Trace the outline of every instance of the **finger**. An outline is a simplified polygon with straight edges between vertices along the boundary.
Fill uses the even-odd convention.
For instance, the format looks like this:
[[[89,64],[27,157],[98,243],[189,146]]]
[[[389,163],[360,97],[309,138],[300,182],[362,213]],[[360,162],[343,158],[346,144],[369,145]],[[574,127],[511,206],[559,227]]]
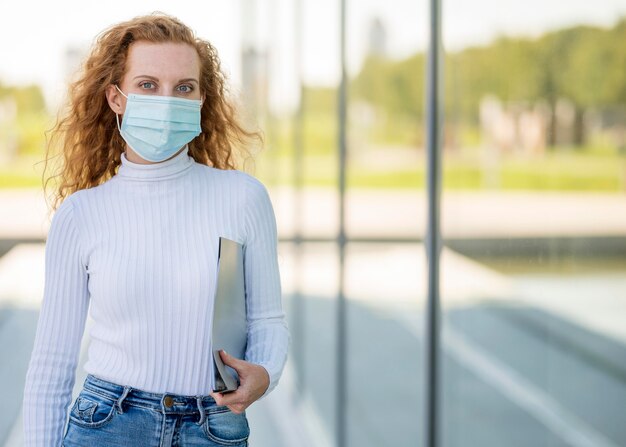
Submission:
[[[242,392],[238,390],[230,393],[214,393],[212,394],[218,406],[225,405],[227,406],[235,404],[241,403],[244,397]]]
[[[238,400],[238,396],[233,396],[236,392],[225,393],[213,392],[214,393],[210,393],[210,394],[218,405],[230,405],[234,403]]]
[[[247,405],[239,404],[235,404],[230,406],[229,407],[229,408],[233,413],[240,414],[244,412],[247,407]]]
[[[223,362],[234,369],[239,374],[241,370],[245,367],[246,362],[230,355],[224,350],[220,350],[220,355]]]

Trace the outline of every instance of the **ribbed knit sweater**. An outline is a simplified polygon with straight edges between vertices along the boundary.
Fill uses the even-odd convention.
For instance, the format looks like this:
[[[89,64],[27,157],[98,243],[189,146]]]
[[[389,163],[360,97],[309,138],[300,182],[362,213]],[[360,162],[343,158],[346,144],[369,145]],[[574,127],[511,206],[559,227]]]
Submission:
[[[212,388],[211,348],[212,311],[216,281],[219,235],[244,244],[244,269],[246,288],[248,339],[245,360],[261,365],[269,372],[270,384],[263,397],[275,389],[286,361],[290,337],[281,301],[281,288],[277,252],[277,230],[274,212],[267,189],[257,178],[238,170],[222,170],[197,163],[189,154],[187,148],[169,160],[154,164],[133,164],[123,153],[118,173],[99,186],[74,192],[60,204],[52,218],[45,248],[45,285],[32,354],[26,377],[23,402],[25,446],[60,446],[71,401],[81,341],[88,311],[92,321],[85,371],[103,379],[150,392],[179,394],[191,396],[208,395]]]

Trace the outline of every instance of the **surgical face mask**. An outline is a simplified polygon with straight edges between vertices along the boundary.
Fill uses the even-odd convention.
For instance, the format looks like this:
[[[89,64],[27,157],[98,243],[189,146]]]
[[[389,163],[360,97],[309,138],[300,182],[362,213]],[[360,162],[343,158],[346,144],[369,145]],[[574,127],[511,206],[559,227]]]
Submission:
[[[117,90],[128,99],[120,128],[119,115],[116,115],[118,130],[125,141],[136,153],[146,160],[154,162],[165,161],[202,132],[200,122],[202,101],[173,97],[164,96],[131,94],[125,95],[116,84]]]

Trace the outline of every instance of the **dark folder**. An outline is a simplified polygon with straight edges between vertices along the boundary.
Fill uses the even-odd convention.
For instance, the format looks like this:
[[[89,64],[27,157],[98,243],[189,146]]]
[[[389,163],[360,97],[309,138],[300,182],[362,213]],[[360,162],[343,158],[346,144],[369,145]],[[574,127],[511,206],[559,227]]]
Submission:
[[[236,390],[239,385],[239,379],[235,370],[223,363],[218,351],[224,349],[230,355],[240,359],[244,359],[247,340],[247,325],[243,257],[243,245],[235,241],[220,236],[219,241],[217,284],[214,305],[212,336],[213,369],[214,373],[213,382],[213,391],[222,392],[228,392]]]

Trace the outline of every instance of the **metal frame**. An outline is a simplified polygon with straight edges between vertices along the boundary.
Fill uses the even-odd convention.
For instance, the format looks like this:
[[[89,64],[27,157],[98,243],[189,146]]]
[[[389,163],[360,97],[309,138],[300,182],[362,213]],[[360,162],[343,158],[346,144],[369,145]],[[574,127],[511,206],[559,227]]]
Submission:
[[[345,292],[345,247],[346,243],[345,226],[346,153],[347,149],[346,129],[347,123],[347,85],[346,62],[346,0],[340,0],[340,64],[341,76],[338,97],[338,133],[339,177],[338,181],[339,197],[339,228],[337,237],[339,260],[339,278],[337,302],[337,325],[336,376],[336,428],[337,446],[342,447],[347,446],[347,437],[346,414],[348,393],[347,392],[347,322]]]
[[[426,245],[428,272],[428,284],[425,329],[426,346],[425,359],[425,417],[424,446],[435,447],[439,445],[439,417],[440,397],[439,388],[440,318],[440,289],[439,291],[441,242],[440,225],[441,166],[442,92],[441,10],[441,0],[430,0],[429,29],[430,37],[427,68],[426,103],[427,152],[427,185],[428,203]]]

